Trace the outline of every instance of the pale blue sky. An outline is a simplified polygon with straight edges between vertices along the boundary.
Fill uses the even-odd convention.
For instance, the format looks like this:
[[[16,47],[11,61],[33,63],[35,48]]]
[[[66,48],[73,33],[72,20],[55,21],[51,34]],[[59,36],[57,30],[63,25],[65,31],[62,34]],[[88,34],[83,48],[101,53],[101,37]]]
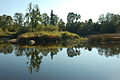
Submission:
[[[43,13],[45,12],[48,13],[49,16],[51,10],[54,10],[54,13],[58,15],[61,19],[62,17],[65,22],[66,20],[66,19],[68,12],[72,12],[79,13],[82,17],[81,16],[82,21],[87,20],[91,18],[92,18],[94,22],[95,21],[98,19],[99,15],[103,13],[104,14],[108,13],[106,12],[116,13],[120,13],[120,5],[119,7],[120,0],[0,0],[0,15],[5,14],[9,14],[13,16],[15,12],[20,12],[25,13],[29,3],[31,2],[35,4],[38,4],[42,14]]]

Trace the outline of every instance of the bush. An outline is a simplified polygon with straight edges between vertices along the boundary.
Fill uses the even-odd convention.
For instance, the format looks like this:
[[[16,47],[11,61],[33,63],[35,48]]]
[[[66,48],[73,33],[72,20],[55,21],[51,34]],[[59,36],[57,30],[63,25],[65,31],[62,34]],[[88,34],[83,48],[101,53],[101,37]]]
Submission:
[[[59,32],[55,31],[51,32],[46,31],[42,31],[40,32],[32,32],[21,34],[18,38],[19,42],[22,43],[25,41],[26,42],[27,41],[28,42],[30,40],[34,40],[38,43],[45,42],[59,42],[67,40],[71,39],[69,40],[79,39],[80,38],[79,35],[73,33],[67,32]]]
[[[37,27],[37,31],[59,31],[59,27],[57,26],[47,25],[49,26],[40,25]]]
[[[4,32],[3,31],[0,27],[0,32]]]

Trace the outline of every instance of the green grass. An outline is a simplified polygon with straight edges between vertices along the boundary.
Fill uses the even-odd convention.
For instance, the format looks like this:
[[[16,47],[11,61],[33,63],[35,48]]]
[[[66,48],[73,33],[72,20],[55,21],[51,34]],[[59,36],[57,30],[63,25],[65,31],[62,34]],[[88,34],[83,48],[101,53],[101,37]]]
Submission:
[[[51,31],[49,32],[55,31],[59,31],[59,27],[58,26],[46,25],[48,26],[40,25],[37,27],[37,31]]]
[[[9,36],[17,33],[14,32],[0,32],[0,37],[9,37]]]
[[[70,40],[80,39],[80,36],[76,34],[68,32],[61,32],[55,31],[51,32],[45,31],[42,31],[38,32],[30,32],[21,34],[18,38],[18,41],[21,42],[26,42],[24,41],[28,42],[30,40],[34,40],[39,43],[42,42],[59,42],[63,41]]]
[[[25,33],[19,36],[24,38],[37,37],[45,36],[58,37],[62,37],[60,36],[68,37],[72,37],[70,38],[75,37],[79,38],[79,35],[73,33],[67,32],[55,32],[57,31],[53,32],[55,31],[51,32],[45,31],[42,31],[38,32],[31,32]]]
[[[0,37],[8,37],[13,34],[16,34],[16,32],[11,32],[5,31],[7,32],[3,31],[0,27]]]

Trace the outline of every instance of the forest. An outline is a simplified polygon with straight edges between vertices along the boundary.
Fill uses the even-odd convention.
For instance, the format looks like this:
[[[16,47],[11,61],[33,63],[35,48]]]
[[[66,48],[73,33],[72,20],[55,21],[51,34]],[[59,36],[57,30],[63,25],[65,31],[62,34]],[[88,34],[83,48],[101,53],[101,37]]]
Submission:
[[[68,13],[67,18],[67,22],[64,22],[63,19],[59,18],[59,15],[58,17],[56,13],[55,15],[53,10],[51,10],[50,15],[50,17],[47,13],[43,13],[41,14],[39,7],[37,4],[34,4],[30,3],[28,8],[27,9],[26,13],[24,14],[20,12],[15,13],[14,16],[6,15],[5,14],[1,15],[0,16],[0,37],[3,36],[11,34],[21,34],[26,33],[28,32],[32,34],[34,32],[39,32],[44,31],[43,33],[47,31],[48,32],[53,32],[53,33],[57,31],[58,32],[66,31],[69,32],[77,34],[81,36],[86,36],[96,34],[113,33],[119,33],[120,31],[120,14],[115,14],[111,13],[103,14],[100,15],[98,21],[94,22],[93,21],[92,19],[87,20],[83,21],[85,22],[81,21],[81,15],[77,13],[71,12]],[[65,34],[67,34],[66,32]]]

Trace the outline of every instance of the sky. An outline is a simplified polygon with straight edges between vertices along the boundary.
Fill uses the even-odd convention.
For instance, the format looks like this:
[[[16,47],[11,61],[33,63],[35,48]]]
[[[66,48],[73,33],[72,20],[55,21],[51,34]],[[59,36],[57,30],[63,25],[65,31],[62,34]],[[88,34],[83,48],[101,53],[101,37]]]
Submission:
[[[15,12],[20,12],[25,14],[27,11],[28,6],[31,1],[34,4],[38,4],[39,8],[40,8],[41,14],[44,13],[48,13],[48,15],[50,15],[50,11],[53,10],[54,12],[54,14],[56,14],[65,21],[67,20],[67,15],[69,12],[73,12],[81,15],[81,21],[84,21],[89,19],[93,19],[93,21],[97,21],[99,17],[100,14],[106,14],[108,12],[118,14],[120,14],[120,0],[0,0],[0,15],[6,14],[9,15],[13,16]]]

